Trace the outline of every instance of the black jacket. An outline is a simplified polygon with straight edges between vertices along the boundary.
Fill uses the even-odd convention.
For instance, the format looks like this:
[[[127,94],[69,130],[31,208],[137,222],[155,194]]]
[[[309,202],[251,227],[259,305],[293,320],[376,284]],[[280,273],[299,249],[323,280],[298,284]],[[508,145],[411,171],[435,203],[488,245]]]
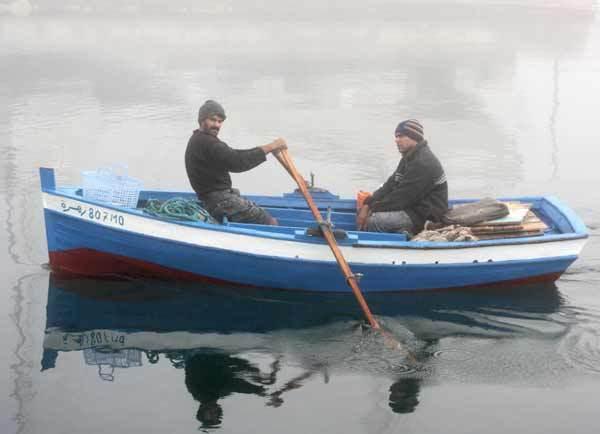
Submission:
[[[375,193],[364,202],[369,205],[372,212],[393,211],[403,210],[409,215],[417,231],[421,230],[426,220],[439,221],[448,210],[448,188],[445,173],[439,161],[429,148],[426,141],[421,141],[416,147],[402,158],[397,168],[384,185],[374,192]]]
[[[245,172],[257,166],[266,160],[266,156],[262,149],[258,147],[244,150],[233,149],[216,137],[200,130],[195,130],[188,143],[185,155],[185,163],[187,174],[191,184],[199,199],[203,199],[204,195],[211,192],[230,189],[232,184],[229,172]]]

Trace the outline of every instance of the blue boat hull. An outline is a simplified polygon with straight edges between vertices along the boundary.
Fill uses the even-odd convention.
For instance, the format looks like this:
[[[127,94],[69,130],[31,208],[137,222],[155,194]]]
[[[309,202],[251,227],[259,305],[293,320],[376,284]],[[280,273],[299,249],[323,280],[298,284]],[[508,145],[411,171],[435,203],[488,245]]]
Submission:
[[[105,227],[45,209],[45,215],[51,265],[58,272],[88,275],[98,277],[130,276],[137,277],[159,277],[190,280],[207,280],[217,282],[226,282],[257,287],[293,290],[347,292],[348,288],[335,262],[312,261],[300,261],[267,256],[261,256],[210,248],[140,235],[135,233]],[[556,280],[577,257],[572,255],[551,258],[463,264],[417,264],[389,265],[351,264],[353,271],[364,275],[359,284],[364,291],[394,291],[466,287]]]

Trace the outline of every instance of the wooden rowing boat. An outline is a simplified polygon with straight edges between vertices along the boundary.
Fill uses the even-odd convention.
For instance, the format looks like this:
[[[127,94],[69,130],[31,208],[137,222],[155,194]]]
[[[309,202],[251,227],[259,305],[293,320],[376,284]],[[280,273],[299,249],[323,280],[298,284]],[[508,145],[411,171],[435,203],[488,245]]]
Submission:
[[[194,198],[193,192],[141,191],[138,208],[126,208],[85,199],[79,187],[56,186],[53,169],[41,168],[40,173],[50,265],[56,272],[95,277],[111,277],[126,276],[226,282],[257,287],[293,290],[350,292],[324,239],[307,230],[315,223],[303,197],[298,192],[277,196],[246,196],[271,212],[281,223],[278,227],[236,223],[220,224],[168,220],[149,215],[140,209],[149,198],[164,200],[175,197]],[[335,228],[345,231],[346,237],[337,242],[354,273],[363,275],[359,285],[366,292],[440,289],[556,280],[579,255],[588,237],[587,229],[581,220],[568,206],[551,196],[506,198],[502,200],[526,204],[546,229],[515,237],[514,233],[496,234],[492,239],[464,242],[444,242],[410,241],[402,234],[360,232],[355,230],[356,201],[339,197],[327,192],[312,192],[316,205],[325,214],[328,210]],[[452,204],[466,203],[470,200],[453,200]]]

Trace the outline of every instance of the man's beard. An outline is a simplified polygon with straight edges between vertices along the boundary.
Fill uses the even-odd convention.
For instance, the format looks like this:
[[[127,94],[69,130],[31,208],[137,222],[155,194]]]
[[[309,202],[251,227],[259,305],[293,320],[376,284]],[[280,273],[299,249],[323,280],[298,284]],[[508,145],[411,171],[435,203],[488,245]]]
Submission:
[[[217,136],[220,130],[220,128],[218,127],[209,128],[203,127],[202,129],[204,132],[214,136]]]

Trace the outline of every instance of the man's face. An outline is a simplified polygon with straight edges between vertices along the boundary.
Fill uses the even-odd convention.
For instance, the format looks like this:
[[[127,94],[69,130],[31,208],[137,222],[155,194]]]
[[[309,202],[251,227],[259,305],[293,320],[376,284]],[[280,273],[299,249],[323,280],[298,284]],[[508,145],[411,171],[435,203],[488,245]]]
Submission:
[[[224,119],[217,115],[213,115],[204,119],[200,124],[201,129],[205,132],[214,136],[217,136],[220,130],[221,126],[224,121]]]
[[[404,154],[412,149],[417,145],[417,141],[416,141],[409,137],[404,135],[396,135],[395,137],[395,141],[398,149],[400,153]]]

